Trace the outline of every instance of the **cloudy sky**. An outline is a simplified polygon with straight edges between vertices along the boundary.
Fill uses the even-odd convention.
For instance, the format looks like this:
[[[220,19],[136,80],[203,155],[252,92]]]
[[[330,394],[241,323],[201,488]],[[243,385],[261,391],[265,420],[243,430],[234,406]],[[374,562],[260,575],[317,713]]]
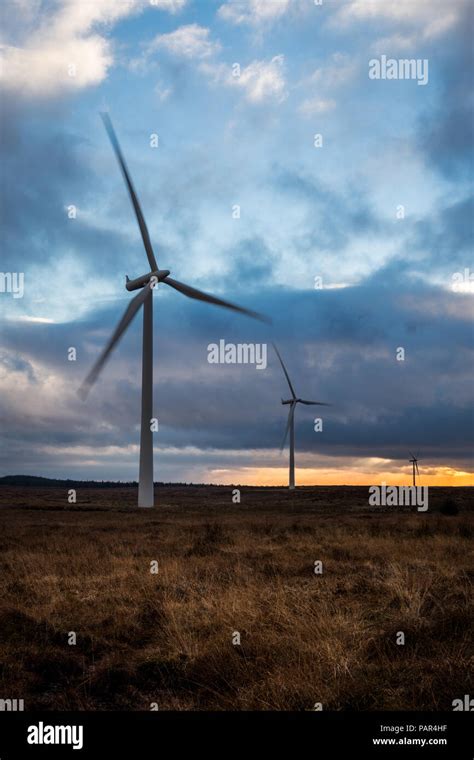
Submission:
[[[314,431],[315,408],[299,406],[296,415],[297,475],[298,483],[404,483],[410,478],[409,450],[419,454],[423,484],[472,484],[473,403],[472,110],[473,100],[472,5],[461,0],[214,0],[3,0],[0,44],[2,285],[0,296],[0,473],[129,480],[137,478],[140,407],[141,320],[137,317],[84,404],[75,393],[131,298],[123,283],[148,271],[135,217],[98,112],[110,111],[143,206],[159,265],[180,280],[270,315],[273,327],[189,299],[162,285],[154,291],[155,323],[155,479],[169,481],[277,484],[287,481],[287,453],[279,450],[286,422],[286,383],[269,343],[277,341],[299,395],[333,404],[322,412],[323,431]],[[208,345],[219,341],[268,344],[268,367],[208,363]],[[370,60],[383,58],[426,60],[427,80],[370,78]],[[24,292],[12,292],[15,278],[23,276]],[[77,361],[68,361],[69,348],[76,349]]]

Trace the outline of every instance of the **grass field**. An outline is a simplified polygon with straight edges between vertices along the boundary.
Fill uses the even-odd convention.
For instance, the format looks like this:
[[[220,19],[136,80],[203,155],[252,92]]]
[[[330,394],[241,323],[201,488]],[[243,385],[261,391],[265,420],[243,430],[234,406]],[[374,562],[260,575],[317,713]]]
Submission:
[[[0,698],[25,699],[25,709],[148,710],[153,702],[162,710],[311,710],[317,702],[326,710],[452,710],[452,700],[472,692],[471,582],[474,574],[472,551],[474,515],[470,510],[471,489],[431,489],[429,512],[368,509],[367,488],[303,488],[292,495],[281,489],[241,489],[241,504],[233,504],[231,487],[158,488],[155,510],[137,510],[135,489],[86,489],[78,493],[78,504],[69,506],[64,489],[0,488],[1,551],[0,654],[1,668]],[[448,496],[454,497],[461,511],[449,517],[438,510]],[[396,644],[398,631],[405,634],[405,645]],[[315,561],[322,561],[323,574],[315,573]],[[76,645],[67,643],[70,632],[76,632]],[[151,562],[157,560],[158,573],[151,573]]]

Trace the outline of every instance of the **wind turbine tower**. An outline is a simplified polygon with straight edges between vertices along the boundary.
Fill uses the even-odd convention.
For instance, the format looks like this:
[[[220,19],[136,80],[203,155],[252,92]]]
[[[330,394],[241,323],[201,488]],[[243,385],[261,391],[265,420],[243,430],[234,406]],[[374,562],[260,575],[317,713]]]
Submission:
[[[410,455],[411,459],[409,460],[412,464],[413,482],[413,486],[416,486],[416,475],[417,473],[419,476],[418,461],[419,461],[417,457],[415,457],[410,451]],[[416,474],[415,472],[415,467],[416,469]]]

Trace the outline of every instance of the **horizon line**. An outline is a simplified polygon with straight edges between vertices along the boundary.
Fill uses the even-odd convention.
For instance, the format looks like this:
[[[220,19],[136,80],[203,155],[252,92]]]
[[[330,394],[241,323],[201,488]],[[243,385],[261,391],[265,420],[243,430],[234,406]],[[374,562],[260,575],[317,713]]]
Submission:
[[[15,480],[48,481],[60,483],[79,483],[90,486],[107,487],[117,486],[133,488],[139,485],[137,480],[130,481],[100,480],[76,478],[68,478],[15,474],[0,476],[0,486],[17,485],[27,486],[29,483],[4,483],[8,479]],[[228,488],[265,488],[289,490],[286,484],[251,484],[229,483],[170,481],[154,481],[154,486],[177,487],[205,487]],[[384,485],[388,487],[397,487],[403,484],[390,484],[383,481],[378,482],[352,484],[348,483],[317,483],[297,485],[295,490],[313,488],[367,488]],[[441,484],[429,485],[418,483],[416,487],[443,488],[473,488],[474,484],[445,485]],[[413,484],[407,484],[402,487],[413,487]],[[30,486],[37,485],[33,481]]]

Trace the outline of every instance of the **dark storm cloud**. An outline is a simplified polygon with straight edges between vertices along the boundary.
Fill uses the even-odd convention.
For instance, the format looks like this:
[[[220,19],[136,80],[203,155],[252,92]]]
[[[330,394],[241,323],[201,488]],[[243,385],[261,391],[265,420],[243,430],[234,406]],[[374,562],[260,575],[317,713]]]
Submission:
[[[1,220],[8,254],[8,246],[12,246],[11,255],[18,255],[18,245],[22,245],[23,253],[33,244],[35,253],[40,253],[42,238],[48,231],[54,232],[57,224],[62,227],[61,223],[65,216],[63,207],[67,205],[66,187],[79,202],[84,196],[84,190],[90,177],[84,176],[84,167],[78,159],[78,151],[84,142],[78,136],[53,127],[49,123],[46,131],[44,118],[38,117],[33,109],[11,102],[10,98],[2,95],[2,124],[3,138],[0,144],[2,163],[1,208]],[[40,240],[35,246],[35,231]],[[49,253],[46,248],[45,259]]]
[[[160,422],[159,445],[178,447],[186,458],[186,446],[225,451],[278,448],[288,413],[279,402],[289,391],[269,344],[268,369],[260,371],[253,366],[212,365],[207,362],[207,345],[222,338],[228,342],[267,342],[276,337],[299,395],[333,403],[327,411],[300,407],[296,416],[299,451],[338,456],[372,456],[405,459],[407,448],[417,448],[435,461],[466,461],[472,446],[472,395],[467,375],[472,355],[472,333],[462,308],[468,297],[418,285],[406,286],[382,272],[363,286],[331,291],[265,291],[258,306],[274,317],[274,329],[180,298],[178,294],[158,292],[155,296],[155,409]],[[2,411],[4,433],[10,454],[4,454],[3,468],[10,472],[15,453],[25,449],[32,460],[37,449],[40,463],[45,440],[52,446],[124,446],[138,442],[141,325],[138,317],[84,405],[74,393],[125,307],[121,301],[83,321],[64,325],[8,325],[3,338],[11,375],[29,377],[29,388],[38,398],[37,415],[24,426],[24,410],[13,405]],[[41,398],[46,388],[38,378],[38,365],[62,380],[55,412],[42,411]],[[313,418],[323,413],[324,435],[313,432]],[[67,346],[77,346],[78,362],[66,362]],[[396,362],[397,347],[406,349],[405,362]]]
[[[414,231],[413,242],[415,247],[425,254],[425,269],[435,265],[439,270],[451,275],[460,269],[472,267],[474,263],[472,251],[472,246],[474,235],[474,196],[470,196],[442,209],[417,223]]]
[[[419,128],[419,144],[431,163],[449,179],[472,179],[473,165],[474,109],[474,91],[472,85],[472,74],[474,61],[472,41],[474,10],[472,3],[466,1],[460,15],[460,21],[443,42],[442,51],[438,47],[433,53],[433,61],[437,62],[439,74],[441,78],[441,91],[437,107],[423,118]]]
[[[232,248],[223,251],[222,259],[228,262],[230,266],[225,276],[220,278],[220,283],[229,293],[236,289],[241,290],[244,284],[246,290],[252,290],[267,286],[273,279],[274,259],[263,238],[259,236],[245,238]]]
[[[105,220],[94,214],[98,201],[103,205],[111,201],[106,185],[109,174],[101,164],[94,165],[96,147],[90,139],[104,139],[99,123],[93,134],[86,139],[81,132],[64,125],[64,120],[68,118],[67,103],[43,104],[41,108],[15,101],[8,95],[2,94],[2,138],[0,142],[0,160],[2,164],[2,182],[0,188],[0,222],[2,229],[2,271],[21,271],[28,273],[32,267],[53,265],[67,254],[86,264],[93,261],[95,274],[104,276],[111,272],[110,267],[125,260],[125,255],[139,250],[139,238],[129,240],[127,235],[114,229],[116,220],[133,220],[129,205],[125,217],[122,209],[129,203],[123,187],[118,206],[109,206],[110,218]],[[77,215],[75,219],[68,218],[68,208],[71,204],[76,207]],[[118,171],[113,176],[119,185],[120,177]]]
[[[314,220],[311,233],[303,243],[303,248],[312,250],[318,247],[331,251],[342,250],[356,235],[381,232],[383,228],[360,187],[355,193],[350,187],[345,195],[337,193],[325,184],[304,172],[291,170],[275,166],[272,175],[272,185],[281,192],[289,196],[292,202],[304,201],[308,208],[309,218]]]

